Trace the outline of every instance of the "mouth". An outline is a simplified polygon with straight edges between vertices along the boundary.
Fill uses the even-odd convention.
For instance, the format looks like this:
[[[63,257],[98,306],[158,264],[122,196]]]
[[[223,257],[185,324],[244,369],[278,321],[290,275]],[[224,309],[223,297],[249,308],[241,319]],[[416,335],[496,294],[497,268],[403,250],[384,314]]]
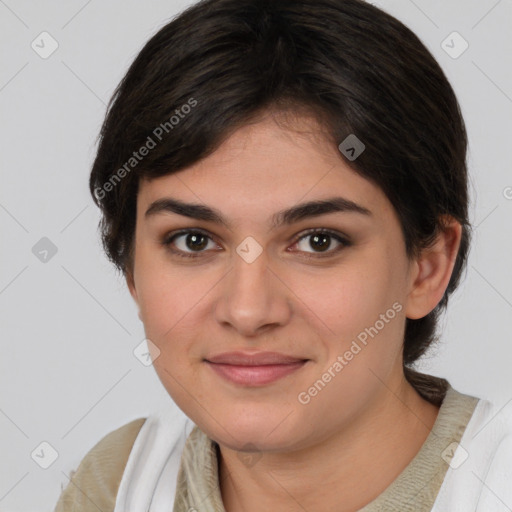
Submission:
[[[308,359],[304,359],[274,352],[261,352],[257,353],[235,352],[218,354],[203,361],[218,375],[229,382],[244,386],[263,386],[274,382],[301,369],[307,363]]]

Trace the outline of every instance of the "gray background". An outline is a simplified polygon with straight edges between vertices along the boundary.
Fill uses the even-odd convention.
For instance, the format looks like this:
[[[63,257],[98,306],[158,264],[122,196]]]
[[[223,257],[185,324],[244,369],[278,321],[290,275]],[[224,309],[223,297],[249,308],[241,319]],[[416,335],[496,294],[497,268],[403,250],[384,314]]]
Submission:
[[[87,180],[106,103],[134,57],[151,35],[190,2],[168,1],[36,1],[0,0],[1,63],[0,67],[1,169],[0,206],[1,245],[0,258],[0,315],[2,356],[0,360],[0,511],[51,511],[71,469],[75,469],[86,452],[104,435],[135,418],[147,416],[154,409],[171,402],[151,366],[145,367],[132,353],[144,338],[143,328],[123,280],[118,277],[102,253],[96,228],[99,216],[88,194]],[[500,406],[512,400],[511,339],[512,278],[509,268],[511,248],[512,182],[510,149],[512,137],[511,0],[448,1],[444,0],[387,0],[376,3],[408,25],[436,56],[458,94],[469,132],[472,199],[471,219],[477,228],[466,279],[451,300],[441,343],[422,364],[422,369],[448,378],[457,390],[496,401]],[[53,54],[44,60],[30,46],[43,30],[49,32],[59,45]],[[469,48],[456,59],[448,55],[440,44],[455,30],[469,43]],[[31,250],[45,236],[57,247],[57,253],[43,262]],[[42,444],[46,440],[59,455],[49,469],[42,469],[31,455],[36,450],[41,464],[52,452]],[[454,52],[461,48],[460,41],[447,39]]]

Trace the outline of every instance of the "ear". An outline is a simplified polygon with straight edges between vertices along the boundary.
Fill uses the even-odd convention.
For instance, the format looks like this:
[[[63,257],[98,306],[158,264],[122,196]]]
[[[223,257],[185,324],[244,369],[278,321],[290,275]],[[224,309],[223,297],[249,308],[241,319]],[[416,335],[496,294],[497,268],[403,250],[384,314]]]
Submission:
[[[409,292],[405,312],[407,318],[414,319],[422,318],[432,311],[442,298],[451,278],[461,240],[462,228],[460,223],[450,216],[443,216],[442,221],[443,227],[432,245],[422,251],[413,264],[410,276]]]
[[[134,278],[133,273],[132,271],[127,271],[125,274],[125,278],[129,291],[137,306],[138,310],[138,317],[142,322],[142,318],[140,308],[137,291],[136,290]]]

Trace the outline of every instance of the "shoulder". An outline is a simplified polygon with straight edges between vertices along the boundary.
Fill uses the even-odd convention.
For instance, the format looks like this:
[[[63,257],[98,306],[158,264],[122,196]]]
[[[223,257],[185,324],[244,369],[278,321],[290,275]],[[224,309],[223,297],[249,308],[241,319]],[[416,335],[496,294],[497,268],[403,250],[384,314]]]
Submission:
[[[486,454],[489,461],[489,465],[483,478],[487,480],[501,481],[503,476],[507,477],[508,481],[512,480],[512,400],[510,400],[504,405],[500,406],[493,402],[485,400],[481,400],[478,407],[475,412],[475,419],[469,443],[479,445],[481,454]],[[512,497],[512,493],[508,493],[508,495]]]
[[[167,404],[148,416],[136,440],[127,462],[117,494],[115,506],[115,511],[144,510],[149,510],[151,503],[156,502],[173,503],[181,458],[188,436],[194,425],[193,421],[174,405]]]
[[[477,407],[476,407],[472,418],[471,439],[476,441],[479,437],[480,443],[486,443],[492,438],[496,447],[502,444],[502,441],[509,439],[512,435],[512,400],[510,400],[503,405],[499,405],[494,401],[490,401],[486,399],[479,399]]]
[[[503,510],[512,510],[512,488],[509,483],[512,479],[512,400],[500,406],[495,402],[480,398],[468,423],[463,436],[456,448],[452,460],[448,461],[449,467],[433,511],[458,510],[475,510],[477,503],[480,510],[495,512]],[[505,503],[507,508],[501,508]]]
[[[483,398],[479,398],[461,442],[469,449],[480,455],[480,460],[486,459],[493,463],[497,462],[496,457],[502,452],[512,457],[512,400],[500,405],[495,402]]]
[[[84,512],[101,510],[105,512],[114,510],[117,492],[127,461],[136,438],[147,418],[138,418],[107,434],[101,439],[89,450],[80,463],[76,471],[71,471],[70,481],[60,496],[54,512],[71,512],[76,511]]]

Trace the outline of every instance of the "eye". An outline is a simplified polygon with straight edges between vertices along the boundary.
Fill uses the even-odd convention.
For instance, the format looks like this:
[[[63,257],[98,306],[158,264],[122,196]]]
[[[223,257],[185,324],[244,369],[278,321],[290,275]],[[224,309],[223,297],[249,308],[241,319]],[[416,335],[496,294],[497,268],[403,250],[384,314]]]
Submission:
[[[300,251],[312,254],[315,256],[323,257],[325,252],[325,256],[331,256],[346,247],[350,246],[351,244],[347,239],[340,234],[324,228],[315,228],[303,234],[294,245],[298,247]],[[332,246],[337,244],[337,247],[332,251]]]
[[[205,249],[213,247],[208,247],[210,241],[215,249],[216,245],[211,236],[200,230],[181,230],[181,231],[167,235],[162,242],[164,246],[168,247],[171,252],[176,255],[182,257],[187,257],[191,258],[198,257],[203,253]]]
[[[327,257],[337,253],[351,245],[350,241],[339,233],[323,228],[315,228],[301,234],[292,247],[297,246],[300,252],[309,254],[308,258],[313,257]],[[192,230],[189,229],[171,233],[165,236],[161,243],[173,254],[179,257],[190,258],[195,258],[199,257],[208,249],[216,249],[218,246],[211,236],[207,233],[201,230],[196,229]],[[333,250],[332,246],[338,244]],[[309,242],[305,241],[309,238]]]

